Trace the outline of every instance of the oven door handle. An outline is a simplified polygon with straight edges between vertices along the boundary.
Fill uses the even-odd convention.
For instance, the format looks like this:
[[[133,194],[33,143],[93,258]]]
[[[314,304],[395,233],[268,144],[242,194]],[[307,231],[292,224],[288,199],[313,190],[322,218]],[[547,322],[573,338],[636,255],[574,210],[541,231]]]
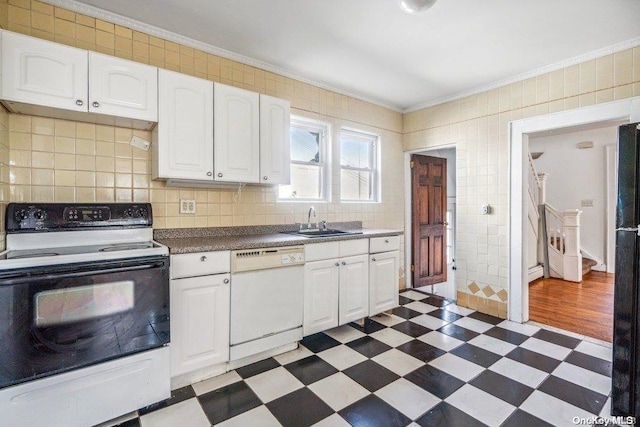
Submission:
[[[138,271],[156,268],[163,268],[167,263],[160,261],[156,262],[139,265],[126,266],[114,268],[95,268],[82,271],[63,273],[48,272],[41,274],[36,274],[27,276],[23,276],[11,278],[0,279],[0,286],[9,285],[16,285],[31,282],[35,279],[38,280],[56,280],[100,274],[118,273],[123,272]]]

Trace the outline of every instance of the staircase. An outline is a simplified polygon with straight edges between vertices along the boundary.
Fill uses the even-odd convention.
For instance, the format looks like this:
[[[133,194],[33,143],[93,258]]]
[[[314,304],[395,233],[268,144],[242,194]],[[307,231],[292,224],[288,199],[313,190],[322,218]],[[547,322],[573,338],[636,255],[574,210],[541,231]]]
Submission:
[[[555,277],[570,281],[580,282],[583,275],[591,269],[595,262],[587,259],[583,260],[582,254],[580,250],[580,211],[576,209],[560,212],[546,202],[546,174],[536,172],[533,161],[529,153],[528,206],[528,253],[529,281],[542,277]]]
[[[587,258],[583,257],[582,260],[582,274],[583,276],[592,270],[593,267],[597,265],[597,261]]]

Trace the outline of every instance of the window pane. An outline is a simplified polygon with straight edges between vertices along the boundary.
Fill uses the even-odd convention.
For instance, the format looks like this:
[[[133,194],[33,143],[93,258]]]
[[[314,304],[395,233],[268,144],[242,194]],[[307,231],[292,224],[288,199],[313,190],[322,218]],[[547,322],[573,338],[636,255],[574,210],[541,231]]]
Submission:
[[[373,144],[370,142],[366,142],[354,140],[347,137],[343,136],[341,140],[341,166],[348,166],[360,168],[368,168],[372,169],[374,165],[371,165]]]
[[[320,133],[291,127],[290,131],[291,149],[291,160],[309,162],[319,162]]]
[[[322,166],[291,164],[291,185],[281,185],[279,188],[279,198],[304,199],[317,199],[321,198],[321,188]]]
[[[346,200],[372,200],[372,190],[371,192],[373,181],[372,172],[341,169],[341,199]]]

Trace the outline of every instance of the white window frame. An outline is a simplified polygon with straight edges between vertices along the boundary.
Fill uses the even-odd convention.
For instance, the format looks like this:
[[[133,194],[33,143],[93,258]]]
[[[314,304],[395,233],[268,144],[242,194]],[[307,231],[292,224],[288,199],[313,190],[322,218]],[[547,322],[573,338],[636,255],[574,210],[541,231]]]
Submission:
[[[342,150],[342,139],[343,135],[347,135],[352,139],[360,140],[364,142],[370,142],[373,146],[371,153],[370,164],[373,168],[364,168],[348,166],[343,166],[341,159],[339,163],[340,171],[340,201],[350,203],[379,203],[381,200],[381,182],[380,178],[381,174],[381,147],[379,135],[352,128],[341,128],[339,142],[340,150]],[[361,172],[372,172],[372,181],[370,198],[366,200],[356,199],[342,199],[342,170],[351,170]]]
[[[331,186],[331,125],[327,123],[299,116],[291,116],[290,127],[318,133],[320,138],[319,145],[319,162],[290,160],[290,166],[295,164],[302,165],[316,166],[320,168],[320,198],[313,198],[281,197],[279,189],[277,201],[282,202],[330,202],[331,198],[331,194],[330,190]],[[292,179],[293,179],[293,174],[291,174]]]

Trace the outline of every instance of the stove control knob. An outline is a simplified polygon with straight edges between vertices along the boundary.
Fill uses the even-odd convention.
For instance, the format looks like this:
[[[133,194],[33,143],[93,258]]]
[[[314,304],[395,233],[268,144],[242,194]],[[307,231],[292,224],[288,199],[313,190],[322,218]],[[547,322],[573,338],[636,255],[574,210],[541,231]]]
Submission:
[[[47,217],[47,213],[41,209],[37,209],[34,214],[34,218],[38,220],[45,220]]]
[[[124,212],[125,217],[126,217],[130,218],[134,216],[134,212],[132,208],[128,208],[130,209],[126,209]]]
[[[146,215],[146,211],[144,209],[140,208],[135,210],[134,211],[134,215],[132,215],[136,218],[141,218],[145,216]]]
[[[17,211],[15,214],[15,219],[19,222],[26,220],[29,218],[29,211],[25,209],[24,209]]]

